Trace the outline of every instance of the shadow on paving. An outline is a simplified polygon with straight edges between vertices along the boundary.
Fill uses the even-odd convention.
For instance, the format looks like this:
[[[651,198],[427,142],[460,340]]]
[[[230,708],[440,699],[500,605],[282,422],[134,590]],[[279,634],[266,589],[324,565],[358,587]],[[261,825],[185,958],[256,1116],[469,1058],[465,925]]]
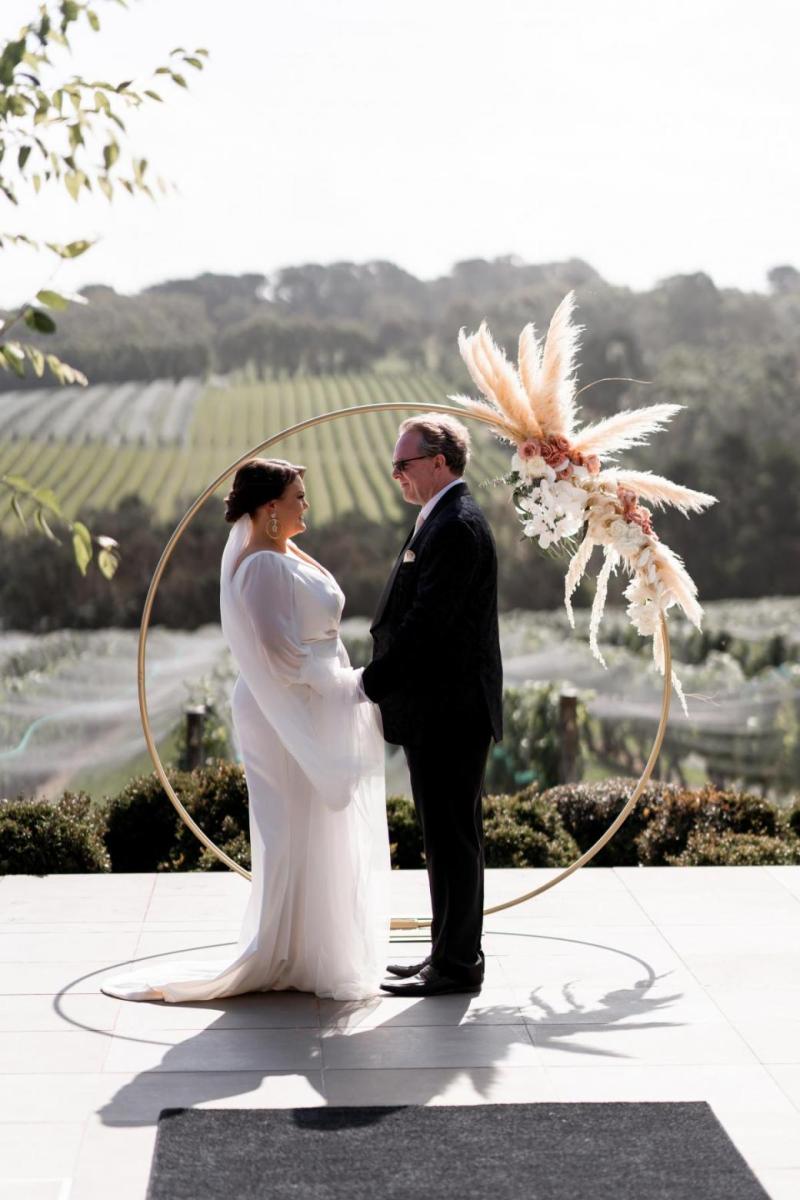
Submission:
[[[628,1056],[576,1041],[581,1034],[617,1031],[635,1033],[646,1029],[676,1027],[684,1022],[648,1019],[668,1011],[684,994],[656,995],[652,991],[663,978],[642,957],[601,943],[518,932],[509,935],[539,943],[555,942],[603,951],[614,961],[622,957],[641,967],[641,976],[628,986],[609,990],[587,1007],[575,998],[576,978],[561,984],[559,998],[565,1007],[557,1009],[538,995],[540,988],[534,988],[520,1004],[480,1004],[480,997],[454,995],[421,999],[397,1014],[365,1028],[349,1021],[392,1003],[389,996],[363,1002],[343,1002],[320,1024],[318,1003],[316,1023],[270,1024],[269,1006],[284,1005],[292,993],[257,993],[186,1005],[154,1001],[133,1001],[121,1003],[152,1004],[162,1008],[212,1009],[220,1015],[217,1021],[174,1044],[152,1036],[139,1036],[98,1029],[64,1014],[61,1001],[74,985],[128,963],[110,964],[99,971],[71,981],[53,1001],[64,1023],[111,1039],[165,1047],[159,1064],[139,1073],[97,1112],[105,1125],[155,1125],[160,1108],[174,1103],[187,1108],[244,1094],[242,1075],[248,1076],[247,1092],[258,1090],[263,1080],[302,1076],[324,1105],[327,1097],[314,1078],[324,1069],[337,1070],[311,1054],[302,1065],[273,1068],[242,1066],[202,1068],[209,1058],[219,1059],[219,1033],[260,1032],[277,1048],[294,1032],[316,1039],[324,1032],[323,1044],[332,1051],[337,1040],[347,1042],[347,1059],[336,1066],[351,1069],[397,1068],[409,1065],[392,1059],[368,1062],[381,1052],[375,1037],[387,1030],[401,1030],[410,1041],[423,1030],[433,1047],[456,1029],[467,1059],[475,1058],[467,1040],[473,1030],[501,1029],[496,1046],[488,1045],[484,1034],[480,1064],[452,1065],[435,1060],[414,1063],[421,1081],[428,1066],[437,1068],[427,1096],[423,1085],[418,1103],[426,1103],[454,1081],[473,1079],[476,1092],[485,1092],[494,1077],[486,1072],[500,1071],[515,1047],[555,1047],[569,1054],[593,1055],[603,1060],[622,1060]],[[251,1003],[255,994],[263,1000],[264,1024],[231,1024],[230,1017],[244,1003]],[[425,1019],[432,1006],[446,1003],[446,1021]],[[207,950],[234,943],[194,946],[192,950]],[[416,1024],[409,1014],[425,1005]],[[541,1011],[540,1021],[530,1014],[532,1008]],[[457,1056],[462,1047],[454,1046],[449,1056]],[[146,956],[156,960],[170,954]]]

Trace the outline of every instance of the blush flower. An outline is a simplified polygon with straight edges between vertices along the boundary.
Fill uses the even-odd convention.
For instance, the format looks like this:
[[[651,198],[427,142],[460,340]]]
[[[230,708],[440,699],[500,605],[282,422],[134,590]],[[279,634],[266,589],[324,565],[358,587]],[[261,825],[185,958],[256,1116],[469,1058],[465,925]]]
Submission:
[[[518,445],[518,453],[521,460],[526,461],[536,457],[540,457],[541,451],[540,442],[536,439],[528,439]]]

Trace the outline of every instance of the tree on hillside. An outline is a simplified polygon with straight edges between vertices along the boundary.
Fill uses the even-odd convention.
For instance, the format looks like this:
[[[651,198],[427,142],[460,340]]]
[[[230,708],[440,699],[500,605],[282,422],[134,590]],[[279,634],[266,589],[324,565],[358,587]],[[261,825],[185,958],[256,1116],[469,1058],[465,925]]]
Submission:
[[[126,144],[126,129],[122,113],[147,103],[163,103],[156,86],[159,76],[182,88],[189,86],[182,72],[187,67],[202,70],[205,49],[190,54],[181,48],[171,51],[167,64],[155,69],[153,85],[134,89],[132,79],[116,83],[60,74],[55,79],[52,56],[69,49],[71,28],[83,23],[96,34],[101,29],[97,9],[85,0],[47,0],[39,5],[38,14],[0,49],[0,201],[4,208],[18,206],[21,193],[37,195],[45,188],[63,187],[75,203],[86,192],[101,192],[110,202],[120,189],[131,195],[154,196],[147,159],[133,154]],[[0,367],[23,379],[31,370],[38,379],[49,373],[62,385],[88,383],[84,374],[54,354],[46,353],[31,335],[52,335],[57,328],[53,313],[67,309],[72,299],[45,287],[0,323]],[[76,562],[84,575],[98,546],[97,565],[109,579],[117,566],[116,543],[111,538],[93,537],[83,522],[66,520],[54,491],[46,487],[34,488],[26,479],[14,475],[0,477],[17,518],[26,527],[26,509],[41,534],[58,541],[51,527],[56,521],[70,533]],[[21,245],[64,259],[75,259],[91,248],[89,239],[77,239],[66,245],[51,241],[36,242],[27,235],[0,227],[0,250]],[[98,0],[125,7],[127,0]],[[164,191],[163,180],[155,184]]]

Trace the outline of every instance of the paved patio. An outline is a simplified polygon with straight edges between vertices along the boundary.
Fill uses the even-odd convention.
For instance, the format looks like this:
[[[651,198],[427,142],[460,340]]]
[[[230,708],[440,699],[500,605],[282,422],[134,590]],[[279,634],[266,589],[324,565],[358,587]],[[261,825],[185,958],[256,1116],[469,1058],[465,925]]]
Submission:
[[[515,1102],[545,1100],[707,1100],[774,1200],[800,1197],[800,867],[587,869],[539,899],[486,921],[487,981],[481,996],[337,1004],[299,995],[254,995],[200,1005],[137,1004],[98,993],[98,980],[131,959],[185,953],[234,941],[248,885],[232,874],[4,877],[0,885],[0,1200],[143,1200],[159,1110],[165,1106],[239,1107],[343,1104]],[[489,871],[487,894],[492,903],[529,889],[549,875],[548,871]],[[425,880],[421,871],[394,873],[396,914],[425,912]],[[416,958],[423,943],[396,945],[397,957]]]

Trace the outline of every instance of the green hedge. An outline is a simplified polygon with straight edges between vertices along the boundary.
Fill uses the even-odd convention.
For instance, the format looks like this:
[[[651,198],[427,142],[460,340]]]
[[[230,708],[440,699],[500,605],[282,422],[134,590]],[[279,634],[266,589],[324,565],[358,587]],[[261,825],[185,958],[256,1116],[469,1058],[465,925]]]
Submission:
[[[565,784],[546,790],[542,798],[556,809],[570,835],[574,838],[582,853],[589,849],[604,833],[630,798],[634,784],[630,779],[614,778],[602,782]],[[677,790],[673,786],[651,782],[644,790],[636,806],[613,838],[598,854],[592,862],[597,866],[625,866],[636,865],[640,862],[639,839],[659,810],[664,798]]]
[[[54,804],[49,801],[20,799],[0,801],[0,874],[91,873],[111,870],[111,860],[103,839],[105,828],[105,814],[86,795],[66,793]]]
[[[132,872],[167,870],[227,869],[212,852],[205,848],[180,818],[157,777],[154,773],[131,781],[121,793],[104,804],[107,817],[106,840],[113,870]],[[246,869],[250,868],[247,791],[242,767],[220,760],[191,772],[167,770],[167,778],[189,814],[216,845]]]
[[[692,864],[683,856],[699,854],[701,844],[709,854],[712,844],[729,845],[724,839],[734,834],[780,841],[782,837],[796,841],[785,820],[774,806],[754,795],[725,792],[709,785],[698,791],[683,790],[665,796],[655,808],[652,818],[636,839],[640,862],[646,865]]]
[[[196,838],[179,818],[155,774],[132,780],[118,796],[94,804],[86,795],[65,794],[57,803],[21,799],[0,801],[0,873],[144,872],[226,869]],[[749,865],[800,863],[800,803],[786,813],[757,796],[707,787],[695,791],[662,784],[650,784],[622,828],[596,858],[593,865]],[[510,795],[488,796],[484,806],[486,864],[490,867],[563,867],[587,850],[603,834],[631,795],[632,780],[612,779],[601,783],[561,785],[539,793],[536,784]],[[220,760],[192,772],[169,771],[170,783],[199,827],[236,862],[249,869],[247,792],[242,767]],[[405,797],[391,796],[387,805],[393,866],[411,869],[424,867],[421,834],[412,803]]]

